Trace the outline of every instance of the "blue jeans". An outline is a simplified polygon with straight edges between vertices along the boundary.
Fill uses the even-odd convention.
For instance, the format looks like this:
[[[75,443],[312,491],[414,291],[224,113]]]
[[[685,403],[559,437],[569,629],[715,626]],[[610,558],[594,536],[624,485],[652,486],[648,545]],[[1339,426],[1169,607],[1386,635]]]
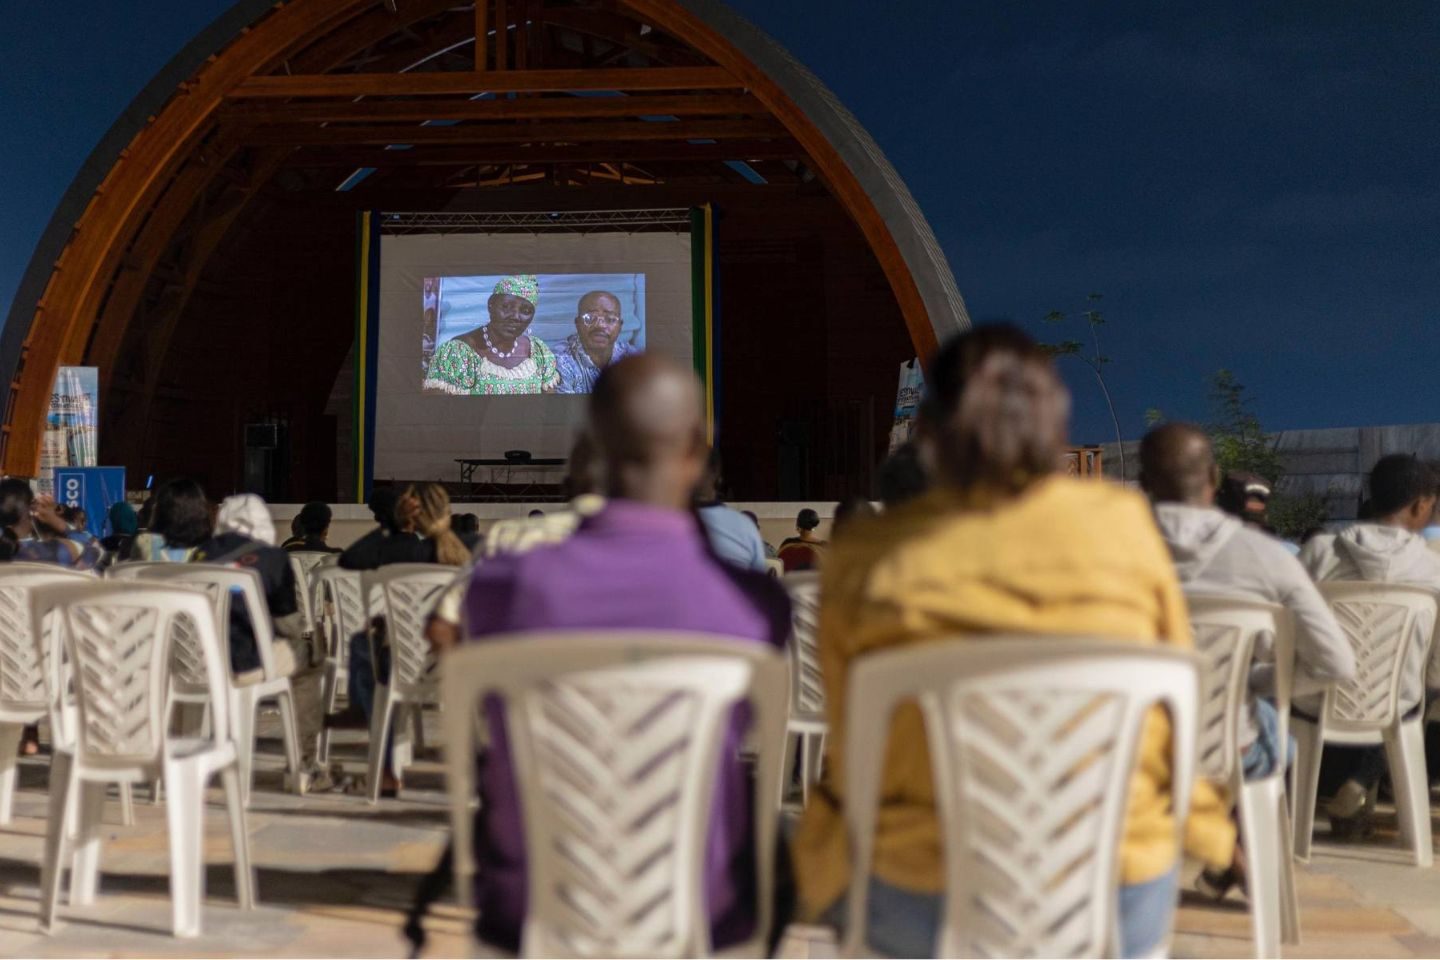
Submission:
[[[943,895],[903,890],[872,876],[867,899],[869,918],[867,946],[891,957],[930,957],[935,955],[943,909]],[[1119,929],[1119,956],[1123,958],[1146,957],[1156,952],[1169,929],[1178,899],[1179,867],[1153,881],[1120,887],[1118,899]],[[843,897],[822,915],[821,922],[843,931],[847,917],[847,898]]]
[[[363,711],[367,721],[373,719],[377,671],[372,659],[370,642],[365,632],[352,636],[348,658],[347,694],[351,703]],[[388,736],[384,748],[384,770],[391,771],[392,744]],[[379,672],[388,677],[389,662],[388,650],[381,648]]]
[[[1244,780],[1251,781],[1265,778],[1276,772],[1280,765],[1279,727],[1278,712],[1274,704],[1267,700],[1256,698],[1254,705],[1254,714],[1258,729],[1256,740],[1246,750],[1241,760]],[[1294,737],[1288,737],[1285,764],[1287,768],[1293,762],[1296,748]]]

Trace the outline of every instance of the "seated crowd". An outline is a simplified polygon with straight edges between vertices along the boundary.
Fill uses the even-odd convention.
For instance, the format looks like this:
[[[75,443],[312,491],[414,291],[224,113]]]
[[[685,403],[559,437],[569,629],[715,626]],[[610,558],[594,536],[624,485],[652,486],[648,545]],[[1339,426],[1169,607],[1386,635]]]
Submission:
[[[1141,493],[1062,474],[1070,398],[1045,351],[1013,327],[988,325],[951,339],[932,361],[915,441],[881,467],[882,506],[844,503],[827,543],[814,510],[799,513],[795,535],[771,552],[754,521],[719,501],[719,465],[708,448],[699,383],[688,369],[654,353],[629,357],[606,368],[594,385],[586,428],[571,457],[566,509],[494,524],[483,538],[436,483],[376,490],[368,502],[378,526],[338,555],[342,569],[371,570],[401,562],[463,567],[430,616],[427,632],[438,658],[457,646],[535,630],[636,628],[698,631],[780,649],[792,633],[790,603],[782,582],[765,574],[776,553],[786,572],[820,570],[819,654],[829,722],[825,769],[788,840],[777,885],[777,919],[843,924],[851,871],[844,782],[847,676],[857,659],[881,650],[935,642],[972,643],[1031,633],[1183,648],[1193,645],[1185,593],[1229,595],[1283,605],[1296,616],[1295,712],[1316,711],[1326,686],[1355,678],[1355,655],[1315,582],[1354,579],[1440,588],[1440,559],[1419,534],[1434,522],[1440,471],[1410,455],[1385,456],[1373,467],[1367,518],[1337,533],[1318,533],[1296,554],[1249,518],[1249,486],[1231,513],[1216,506],[1223,481],[1206,433],[1185,424],[1162,424],[1143,439]],[[142,525],[118,503],[105,542],[82,538],[51,501],[34,498],[24,481],[0,482],[0,558],[86,567],[133,560],[241,565],[259,570],[284,663],[294,680],[302,741],[311,748],[322,723],[318,673],[324,655],[300,627],[288,550],[329,552],[330,508],[306,504],[281,549],[265,505],[250,494],[227,498],[215,512],[193,480],[162,485]],[[1245,878],[1228,799],[1209,782],[1195,784],[1179,850],[1172,806],[1168,715],[1157,709],[1145,721],[1120,846],[1118,947],[1122,956],[1147,956],[1164,947],[1177,901],[1182,855],[1203,863],[1202,889],[1218,897]],[[943,916],[942,830],[921,713],[909,704],[895,714],[883,767],[869,896],[870,945],[893,956],[932,956]],[[501,707],[490,702],[476,828],[478,931],[498,947],[517,949],[526,907],[526,854],[514,773]],[[753,935],[755,925],[750,804],[739,717],[728,730],[704,850],[705,907],[717,950]],[[1338,833],[1364,831],[1386,766],[1379,747],[1326,752],[1327,811]],[[1265,777],[1290,763],[1292,745],[1280,742],[1271,666],[1261,650],[1251,677],[1241,755],[1246,778]],[[349,645],[349,708],[324,722],[333,727],[367,727],[388,653],[356,636]],[[1417,624],[1401,695],[1405,709],[1422,710],[1435,668],[1424,661],[1434,623]],[[256,668],[253,631],[238,608],[229,628],[231,667],[240,678]],[[311,751],[302,761],[312,790],[334,783]],[[382,795],[402,788],[387,762]]]

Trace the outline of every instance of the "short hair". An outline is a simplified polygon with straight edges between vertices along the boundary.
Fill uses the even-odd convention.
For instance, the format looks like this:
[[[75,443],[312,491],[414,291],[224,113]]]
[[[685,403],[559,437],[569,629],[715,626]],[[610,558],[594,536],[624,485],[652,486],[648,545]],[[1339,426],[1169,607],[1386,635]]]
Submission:
[[[400,498],[400,491],[393,487],[374,487],[367,501],[367,506],[370,510],[376,522],[385,530],[392,531],[396,529],[395,509]]]
[[[29,482],[22,479],[11,477],[0,481],[0,528],[11,528],[18,524],[33,503],[34,495]]]
[[[1152,428],[1141,440],[1139,454],[1141,468],[1140,481],[1142,488],[1157,502],[1188,502],[1202,496],[1210,484],[1215,481],[1218,471],[1212,445],[1207,435],[1197,426],[1180,422],[1171,422]]]
[[[967,489],[980,485],[1002,493],[1017,494],[1058,469],[1066,438],[1070,399],[1049,354],[1024,332],[1010,324],[984,325],[954,336],[941,347],[928,368],[925,395],[919,414],[920,425],[933,441],[937,469],[946,482]]]
[[[305,536],[317,536],[322,534],[330,527],[333,516],[332,510],[325,502],[313,501],[305,504],[297,516],[298,525],[300,533]]]
[[[798,529],[808,531],[818,528],[820,521],[820,517],[815,509],[805,508],[800,511],[797,516],[796,525]]]
[[[153,517],[152,530],[162,535],[169,546],[197,547],[210,538],[212,532],[209,504],[202,486],[193,478],[176,478],[165,483],[157,493]]]
[[[1436,495],[1436,481],[1430,466],[1411,454],[1392,454],[1383,457],[1375,464],[1369,476],[1370,499],[1374,517],[1383,517],[1391,515],[1407,507],[1419,499]]]
[[[479,519],[476,515],[469,513],[452,513],[450,523],[452,531],[458,534],[477,534],[479,530]]]

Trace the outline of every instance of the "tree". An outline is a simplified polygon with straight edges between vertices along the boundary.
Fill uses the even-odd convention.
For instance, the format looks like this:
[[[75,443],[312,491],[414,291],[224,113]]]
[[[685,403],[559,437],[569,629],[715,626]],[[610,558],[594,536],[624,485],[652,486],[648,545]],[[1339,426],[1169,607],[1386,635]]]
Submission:
[[[1090,330],[1092,350],[1081,340],[1064,340],[1057,343],[1042,343],[1041,347],[1055,358],[1072,357],[1084,363],[1094,373],[1110,414],[1115,431],[1120,463],[1120,474],[1122,482],[1126,476],[1126,462],[1123,437],[1115,407],[1104,376],[1104,369],[1111,361],[1101,350],[1099,329],[1105,322],[1103,315],[1095,306],[1104,298],[1101,293],[1091,293],[1086,296],[1087,308],[1079,314]],[[1044,318],[1045,322],[1058,325],[1070,319],[1062,310],[1052,310]]]
[[[1270,526],[1282,537],[1296,539],[1328,520],[1328,502],[1318,494],[1285,494],[1278,488],[1285,471],[1283,461],[1250,405],[1246,389],[1229,369],[1222,369],[1213,374],[1211,396],[1213,420],[1207,428],[1222,476],[1232,471],[1247,472],[1261,476],[1271,485],[1272,493],[1265,513]]]
[[[1229,369],[1220,369],[1213,375],[1211,394],[1213,418],[1207,428],[1221,472],[1242,471],[1260,475],[1273,486],[1284,473],[1282,461],[1252,410],[1244,387]]]

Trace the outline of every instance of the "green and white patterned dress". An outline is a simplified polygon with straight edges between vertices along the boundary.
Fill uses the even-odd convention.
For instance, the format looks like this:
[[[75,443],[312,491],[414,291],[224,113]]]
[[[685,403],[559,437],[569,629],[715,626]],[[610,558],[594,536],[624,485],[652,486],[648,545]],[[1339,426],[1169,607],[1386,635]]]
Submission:
[[[554,352],[540,339],[529,337],[531,356],[513,368],[506,368],[492,362],[485,356],[478,353],[462,339],[457,337],[441,344],[434,354],[423,386],[425,390],[441,391],[454,395],[516,395],[554,392],[559,384],[559,371]]]

